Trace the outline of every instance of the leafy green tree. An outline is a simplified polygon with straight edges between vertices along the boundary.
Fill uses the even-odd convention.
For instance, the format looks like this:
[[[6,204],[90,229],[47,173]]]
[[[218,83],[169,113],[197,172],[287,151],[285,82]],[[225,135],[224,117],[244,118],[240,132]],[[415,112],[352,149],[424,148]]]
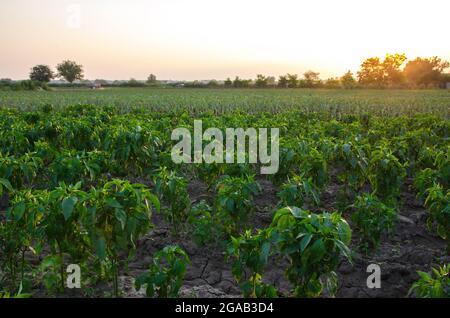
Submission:
[[[450,63],[442,60],[437,56],[429,58],[421,58],[419,57],[414,60],[408,62],[405,66],[403,73],[408,83],[413,86],[425,86],[436,85],[443,81],[443,71],[449,67]]]
[[[30,79],[35,81],[48,83],[47,82],[54,78],[54,74],[48,65],[35,65],[31,70],[30,75]]]
[[[350,70],[344,74],[341,78],[340,81],[343,88],[348,89],[354,88],[356,85],[356,81],[354,77],[352,72]]]
[[[298,75],[296,74],[289,74],[288,72],[287,76],[287,80],[288,86],[289,88],[293,88],[297,87],[299,82]]]
[[[255,86],[258,87],[262,88],[267,87],[268,83],[268,77],[265,76],[261,74],[258,74],[255,82]]]
[[[58,76],[63,78],[69,82],[69,83],[73,83],[76,80],[82,80],[84,77],[83,70],[83,66],[78,64],[73,61],[67,60],[57,65]]]
[[[310,88],[315,86],[320,80],[319,77],[320,73],[312,71],[308,71],[303,74],[305,82],[305,86]]]
[[[369,58],[364,61],[361,65],[360,71],[358,71],[358,80],[362,85],[370,87],[375,87],[379,88],[383,86],[385,78],[384,73],[384,69],[383,64],[378,57],[372,57],[374,58]]]
[[[147,79],[147,82],[145,83],[150,84],[155,84],[157,83],[157,79],[155,75],[154,74],[150,74]]]
[[[215,79],[211,80],[205,85],[210,88],[215,88],[220,87],[220,85],[217,80],[213,80]]]
[[[267,86],[271,87],[275,87],[276,85],[276,78],[273,76],[268,76],[267,79]]]
[[[242,83],[241,78],[240,80],[239,76],[236,76],[234,80],[233,81],[233,87],[237,88],[241,87]]]
[[[129,81],[124,84],[124,86],[133,87],[144,87],[145,85],[144,83],[137,80],[133,78],[132,77]]]
[[[387,54],[383,62],[383,66],[385,74],[385,81],[389,87],[400,85],[404,81],[404,77],[403,72],[399,69],[407,59],[405,53],[401,54],[395,53],[397,54]]]
[[[341,83],[340,82],[339,78],[329,78],[324,82],[323,86],[326,88],[330,88],[332,89],[336,88],[339,88]]]
[[[279,76],[278,82],[278,86],[284,88],[286,88],[288,85],[288,81],[287,76],[283,75],[281,76]]]
[[[233,81],[229,78],[227,78],[224,83],[224,86],[227,87],[232,87],[233,85]]]
[[[233,87],[240,88],[245,87],[249,87],[252,81],[250,80],[240,79],[237,75],[235,79],[233,82]]]

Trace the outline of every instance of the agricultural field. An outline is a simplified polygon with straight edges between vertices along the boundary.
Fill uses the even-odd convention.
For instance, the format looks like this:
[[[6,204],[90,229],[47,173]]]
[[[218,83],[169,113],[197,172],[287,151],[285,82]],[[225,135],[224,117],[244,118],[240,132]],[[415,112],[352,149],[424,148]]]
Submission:
[[[23,110],[31,111],[48,104],[57,109],[76,104],[84,104],[115,107],[118,112],[126,113],[133,109],[139,109],[144,108],[148,110],[163,112],[184,110],[193,113],[205,112],[222,113],[232,110],[239,110],[252,113],[261,111],[274,112],[279,112],[293,109],[304,112],[329,112],[335,116],[346,113],[357,114],[369,112],[375,115],[386,116],[411,115],[418,113],[431,113],[439,116],[449,118],[450,114],[449,104],[450,94],[448,90],[396,90],[390,89],[378,90],[354,89],[356,90],[334,89],[213,89],[163,88],[157,89],[129,88],[106,88],[101,90],[79,89],[55,89],[51,91],[27,91],[13,92],[0,90],[0,107],[17,108]]]
[[[62,297],[399,297],[450,297],[450,92],[445,90],[197,89],[144,89],[119,88],[99,90],[63,90],[28,92],[0,91],[0,296]],[[278,173],[270,175],[260,175],[260,164],[175,164],[170,155],[175,142],[171,138],[172,130],[181,127],[194,131],[194,119],[202,120],[204,128],[280,128]],[[375,263],[381,270],[381,288],[367,288],[367,267]],[[67,288],[68,268],[73,263],[81,269],[81,288]]]

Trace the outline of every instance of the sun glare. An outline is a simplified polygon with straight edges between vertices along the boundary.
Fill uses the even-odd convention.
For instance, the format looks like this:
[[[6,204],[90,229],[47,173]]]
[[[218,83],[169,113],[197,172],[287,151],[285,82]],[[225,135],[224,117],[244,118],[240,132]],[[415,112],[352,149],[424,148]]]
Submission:
[[[211,1],[201,0],[185,1],[177,0],[153,1],[133,0],[129,1],[45,0],[37,2],[22,0],[3,1],[0,16],[0,37],[2,41],[2,55],[0,67],[9,77],[22,78],[28,74],[28,66],[45,59],[49,65],[68,57],[84,62],[88,71],[87,77],[118,78],[144,78],[149,71],[154,72],[167,79],[194,79],[223,78],[236,75],[249,77],[261,72],[277,75],[287,72],[301,73],[309,69],[319,71],[322,76],[337,76],[349,69],[356,70],[363,59],[372,56],[381,56],[390,52],[406,53],[408,57],[438,55],[444,58],[450,58],[447,21],[450,4],[444,0],[416,1],[372,1],[369,6],[366,1],[347,0],[291,1],[245,0]],[[68,8],[79,7],[79,27],[67,25],[72,13]],[[15,30],[14,35],[6,30]],[[13,65],[22,65],[19,70]]]

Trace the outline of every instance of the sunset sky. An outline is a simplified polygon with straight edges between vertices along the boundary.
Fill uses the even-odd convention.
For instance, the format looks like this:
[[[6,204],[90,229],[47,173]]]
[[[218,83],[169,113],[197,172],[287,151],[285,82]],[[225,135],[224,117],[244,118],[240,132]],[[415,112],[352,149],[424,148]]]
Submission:
[[[355,72],[364,58],[397,52],[406,53],[409,58],[437,55],[450,61],[450,0],[381,0],[375,1],[353,0],[225,0],[38,0],[0,0],[0,78],[24,79],[28,77],[29,69],[35,64],[47,64],[53,67],[64,59],[72,59],[84,65],[86,78],[123,79],[135,78],[144,79],[152,72],[160,79],[188,80],[199,79],[221,79],[238,75],[245,78],[254,78],[257,73],[276,76],[289,72],[301,74],[310,69],[320,72],[322,78],[341,75],[349,69]]]

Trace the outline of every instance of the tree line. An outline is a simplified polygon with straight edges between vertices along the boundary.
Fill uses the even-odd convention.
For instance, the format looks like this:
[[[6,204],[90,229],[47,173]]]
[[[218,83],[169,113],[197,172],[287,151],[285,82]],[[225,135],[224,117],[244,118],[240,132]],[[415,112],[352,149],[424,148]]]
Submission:
[[[296,74],[288,74],[279,76],[277,81],[274,77],[260,74],[254,80],[248,79],[241,79],[237,77],[232,81],[229,77],[224,83],[224,87],[234,87],[238,88],[247,87],[270,87],[293,88],[405,88],[430,88],[445,87],[446,83],[450,81],[450,74],[444,72],[444,70],[450,67],[450,63],[438,57],[425,58],[419,57],[406,63],[407,59],[405,54],[387,54],[383,60],[378,57],[368,58],[364,60],[355,76],[350,70],[340,77],[329,78],[325,80],[321,80],[318,72],[310,71],[305,72],[301,78]]]
[[[408,61],[405,54],[394,53],[396,54],[388,54],[382,59],[375,57],[365,58],[355,76],[350,70],[340,77],[334,77],[324,80],[320,79],[320,73],[311,70],[304,73],[301,78],[298,74],[290,73],[276,77],[258,74],[255,79],[242,79],[237,76],[233,79],[228,78],[224,81],[213,80],[209,81],[192,81],[170,82],[158,81],[154,74],[150,74],[146,82],[133,79],[126,81],[118,81],[110,82],[103,80],[95,80],[94,83],[101,86],[126,87],[169,86],[200,88],[245,88],[249,87],[262,88],[343,88],[347,89],[358,88],[429,88],[446,87],[446,83],[450,82],[450,73],[443,72],[450,67],[450,63],[436,56],[428,58],[419,57]],[[75,81],[82,81],[84,77],[83,66],[73,61],[65,60],[56,66],[56,73],[47,65],[36,65],[30,70],[29,81],[24,81],[14,84],[19,89],[34,89],[38,87],[47,88],[47,83],[56,78],[61,78],[68,82],[68,86],[73,86]],[[1,80],[0,87],[10,85],[13,81]],[[85,87],[86,83],[82,82],[78,84]]]

